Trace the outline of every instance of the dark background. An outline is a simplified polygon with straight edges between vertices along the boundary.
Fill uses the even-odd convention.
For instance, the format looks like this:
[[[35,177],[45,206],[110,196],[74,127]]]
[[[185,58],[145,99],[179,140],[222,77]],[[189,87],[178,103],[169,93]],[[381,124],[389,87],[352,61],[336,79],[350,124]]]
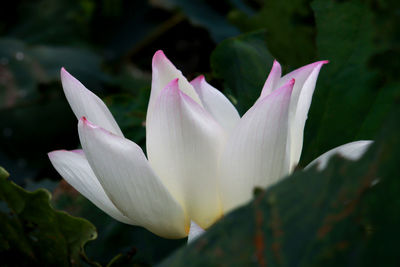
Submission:
[[[3,2],[0,11],[0,165],[11,173],[11,180],[30,190],[43,187],[53,192],[53,205],[74,215],[87,218],[96,226],[99,236],[97,240],[89,243],[86,249],[88,257],[103,264],[108,262],[118,253],[134,255],[137,262],[155,264],[186,241],[161,239],[141,228],[123,225],[109,218],[69,187],[53,169],[47,157],[49,151],[60,149],[74,149],[78,147],[77,122],[62,92],[59,73],[62,66],[107,103],[125,135],[143,147],[145,134],[144,122],[151,81],[151,58],[156,50],[162,49],[189,80],[200,74],[205,74],[209,82],[227,94],[242,114],[250,107],[258,95],[274,58],[280,61],[285,72],[317,60],[329,59],[331,63],[322,68],[306,127],[303,153],[300,165],[304,166],[318,155],[336,146],[359,139],[374,139],[388,114],[397,106],[400,95],[400,31],[400,9],[397,1],[370,0],[360,1],[256,0],[186,1],[182,0],[114,1],[20,0]]]

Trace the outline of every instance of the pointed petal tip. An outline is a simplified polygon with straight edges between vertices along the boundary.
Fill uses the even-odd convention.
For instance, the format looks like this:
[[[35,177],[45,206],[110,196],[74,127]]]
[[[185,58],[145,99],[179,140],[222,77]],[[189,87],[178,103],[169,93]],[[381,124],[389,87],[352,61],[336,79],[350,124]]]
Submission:
[[[281,67],[281,65],[275,58],[273,62],[273,67]]]
[[[307,67],[308,66],[316,68],[320,68],[324,65],[330,63],[330,61],[328,60],[320,60],[322,61],[318,61],[305,66],[303,67]]]
[[[58,154],[56,153],[63,150],[53,150],[55,151],[48,152],[47,155],[49,158],[50,159],[54,158],[55,154]]]
[[[287,95],[290,99],[290,97],[292,94],[294,88],[295,80],[293,77],[291,80],[290,80],[279,88],[273,91],[269,96],[273,96],[271,97],[282,95]]]
[[[292,79],[286,82],[285,84],[271,92],[270,94],[260,99],[261,100],[254,105],[258,105],[259,102],[261,104],[267,101],[268,101],[268,99],[272,97],[273,98],[278,97],[282,95],[286,98],[290,99],[290,98],[292,94],[295,82],[295,80],[293,77]]]
[[[200,93],[203,83],[207,82],[205,81],[205,77],[204,75],[200,75],[198,76],[194,79],[191,81],[190,82],[190,83],[194,88],[197,93],[197,94],[201,94]]]
[[[290,95],[292,94],[294,87],[295,83],[295,79],[293,78],[291,79],[285,84],[276,90],[277,92],[278,90],[277,94],[282,93],[286,93]]]
[[[58,156],[56,155],[60,153],[70,152],[83,155],[84,153],[82,149],[67,150],[65,149],[61,149],[57,150],[54,150],[47,153],[47,154],[50,159],[56,157],[54,156]]]
[[[179,89],[179,78],[176,78],[172,80],[164,87],[164,91],[173,92],[178,92],[178,94],[180,90]]]
[[[277,84],[281,77],[282,73],[282,69],[280,64],[275,58],[267,78],[264,84],[261,92],[260,99],[270,94],[277,86]]]
[[[310,64],[308,65],[311,66],[314,68],[320,68],[324,65],[330,63],[330,61],[328,60],[320,60],[322,61],[318,61]]]
[[[67,152],[71,152],[78,153],[80,152],[74,152],[79,150],[79,149],[75,150],[71,150],[71,151],[64,149],[60,149],[58,150],[54,150],[47,153],[48,159],[49,157],[50,161],[52,161],[56,158],[61,155],[63,155]],[[83,152],[82,150],[79,151],[82,151],[81,154],[83,154]]]
[[[64,92],[65,90],[76,91],[80,86],[84,87],[82,83],[70,73],[63,67],[60,70],[61,81],[63,86]]]
[[[158,56],[165,56],[164,52],[162,52],[164,51],[160,49],[156,51],[154,55],[155,57]]]
[[[153,66],[157,64],[161,61],[165,60],[169,60],[168,59],[163,51],[164,50],[157,50],[153,56],[152,62]]]
[[[63,67],[61,67],[60,72],[61,77],[62,79],[67,78],[72,78],[70,77],[75,78]]]
[[[287,90],[284,90],[288,92],[286,93],[291,96],[294,88],[295,80],[296,79],[292,79],[292,81],[291,79],[287,86]]]
[[[202,74],[198,76],[190,82],[191,84],[194,83],[200,83],[204,81],[205,81],[205,76]]]
[[[203,74],[198,76],[197,77],[190,81],[190,83],[193,87],[196,92],[196,93],[200,95],[201,94],[201,90],[202,86],[206,81],[206,79]]]
[[[324,65],[329,63],[329,60],[320,60],[322,61],[317,61],[301,67],[285,75],[285,77],[288,76],[288,77],[292,76],[299,75],[302,73],[308,73],[309,70],[311,72],[316,69],[318,70]]]
[[[281,74],[282,69],[281,66],[281,64],[275,59],[274,59],[270,74],[269,75],[270,77],[271,73],[279,73],[279,78]]]

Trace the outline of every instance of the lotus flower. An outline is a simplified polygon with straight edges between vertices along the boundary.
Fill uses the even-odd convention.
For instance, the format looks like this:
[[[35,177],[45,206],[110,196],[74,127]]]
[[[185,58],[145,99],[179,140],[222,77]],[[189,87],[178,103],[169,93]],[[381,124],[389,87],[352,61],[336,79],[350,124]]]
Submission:
[[[157,51],[153,58],[152,86],[146,121],[147,159],[140,146],[125,138],[112,115],[104,103],[64,69],[61,70],[62,85],[69,104],[79,121],[78,130],[83,150],[66,151],[62,150],[50,152],[49,157],[53,165],[63,178],[98,207],[117,220],[129,224],[141,226],[158,235],[167,238],[183,238],[198,227],[206,229],[231,210],[250,201],[255,187],[267,188],[290,174],[299,161],[302,149],[304,128],[317,78],[321,68],[328,61],[319,61],[300,68],[282,77],[280,64],[275,61],[258,99],[252,107],[241,117],[227,98],[219,91],[206,82],[204,76],[200,76],[189,83],[179,70],[169,61],[162,51]],[[359,141],[336,148],[312,163],[324,165],[331,155],[340,152],[346,157],[355,159],[360,156],[370,142]]]

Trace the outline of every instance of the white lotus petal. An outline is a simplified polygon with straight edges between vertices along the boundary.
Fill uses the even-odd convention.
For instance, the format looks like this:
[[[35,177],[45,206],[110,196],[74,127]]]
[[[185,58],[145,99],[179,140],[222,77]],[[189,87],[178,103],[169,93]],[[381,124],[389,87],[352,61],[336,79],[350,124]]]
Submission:
[[[154,54],[152,62],[152,80],[150,100],[148,106],[147,115],[149,115],[152,111],[154,103],[160,93],[172,80],[179,79],[179,87],[183,92],[189,96],[196,102],[201,105],[202,105],[200,100],[198,96],[193,87],[182,74],[182,72],[175,67],[172,63],[165,55],[161,49]]]
[[[191,219],[203,228],[209,227],[221,214],[219,199],[219,191],[217,185],[217,167],[219,155],[224,141],[224,131],[204,109],[178,88],[177,78],[164,88],[157,99],[152,113],[147,120],[147,151],[150,164],[171,192],[185,208]]]
[[[49,158],[52,164],[59,174],[72,186],[95,205],[112,217],[117,220],[128,224],[132,224],[132,221],[121,213],[114,205],[107,196],[92,170],[82,150],[75,150],[71,151],[61,150],[48,153]]]
[[[264,85],[259,99],[262,99],[271,93],[274,89],[278,88],[278,84],[280,81],[282,70],[281,71],[281,66],[278,61],[274,60],[273,65],[270,72],[268,77]]]
[[[151,169],[140,147],[129,140],[115,135],[105,130],[90,123],[83,117],[79,122],[78,129],[81,142],[84,151],[87,156],[89,163],[109,198],[124,215],[132,220],[134,224],[142,226],[154,233],[160,236],[168,238],[181,238],[187,236],[189,228],[190,221],[186,216],[181,206],[173,197]]]
[[[289,137],[290,147],[291,161],[290,165],[292,170],[297,165],[301,155],[303,143],[303,137],[305,124],[307,117],[319,72],[322,66],[329,61],[320,61],[305,66],[293,71],[281,78],[278,84],[279,85],[283,84],[292,79],[295,79],[295,83],[292,94],[289,112],[289,119],[290,133]]]
[[[224,129],[226,133],[230,133],[236,125],[240,119],[239,113],[237,111],[230,101],[218,90],[206,82],[206,81],[203,75],[202,75],[191,81],[191,85],[193,86],[201,100],[204,107],[213,117]]]
[[[286,85],[274,91],[269,95],[255,104],[242,118],[229,139],[221,159],[221,183],[220,187],[221,193],[221,197],[224,213],[248,201],[252,198],[254,187],[266,187],[285,177],[289,172],[289,156],[287,152],[288,120],[288,112],[291,94],[294,81],[292,80]]]
[[[317,169],[321,171],[326,167],[331,157],[335,155],[339,155],[347,159],[355,161],[362,157],[362,156],[373,142],[369,140],[363,140],[361,141],[357,141],[345,144],[338,147],[332,149],[318,157],[305,167],[305,170],[317,165]]]
[[[205,233],[205,230],[203,229],[194,222],[192,220],[191,224],[187,242],[188,244],[192,242],[198,238],[203,234]]]
[[[61,80],[65,95],[74,113],[78,119],[85,117],[97,125],[117,135],[122,136],[123,135],[118,125],[107,107],[102,100],[89,90],[81,83],[63,68],[61,70]]]

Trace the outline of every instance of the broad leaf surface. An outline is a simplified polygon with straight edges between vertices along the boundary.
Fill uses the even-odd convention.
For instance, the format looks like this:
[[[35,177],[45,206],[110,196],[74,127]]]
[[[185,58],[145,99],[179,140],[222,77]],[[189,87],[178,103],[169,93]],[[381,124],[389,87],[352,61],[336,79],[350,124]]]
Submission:
[[[83,248],[87,242],[97,237],[96,229],[91,223],[84,219],[73,217],[64,212],[54,210],[49,203],[50,199],[50,193],[42,189],[32,192],[27,191],[7,179],[8,173],[2,168],[0,168],[0,252],[1,264],[7,266],[38,266],[42,264],[57,266],[80,266],[85,256]]]

